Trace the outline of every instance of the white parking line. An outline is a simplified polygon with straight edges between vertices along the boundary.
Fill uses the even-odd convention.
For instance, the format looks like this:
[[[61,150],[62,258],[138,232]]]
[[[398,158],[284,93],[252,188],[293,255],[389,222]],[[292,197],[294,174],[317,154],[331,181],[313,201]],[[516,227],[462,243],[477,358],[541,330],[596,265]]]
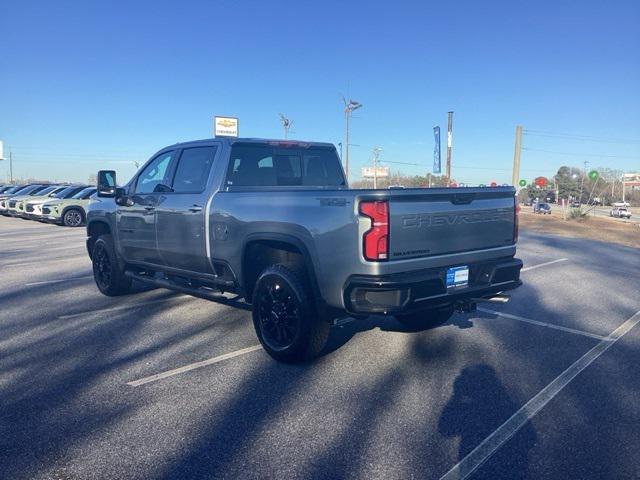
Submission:
[[[221,362],[225,360],[240,356],[254,351],[262,349],[262,345],[258,344],[249,347],[225,354],[205,360],[197,362],[181,367],[126,383],[128,385],[136,387],[142,385],[183,373],[199,368]]]
[[[189,295],[180,295],[176,296],[134,304],[120,306],[116,307],[101,309],[93,310],[58,316],[57,319],[66,319],[78,317],[86,315],[92,315],[102,313],[107,313],[125,310],[135,309],[150,305],[168,302],[174,300],[188,297],[191,298]]]
[[[79,253],[71,255],[67,255],[63,257],[55,258],[43,258],[38,261],[34,261],[18,263],[2,265],[0,267],[4,268],[29,266],[36,265],[40,265],[47,262],[52,262],[67,261],[71,259],[76,259],[80,257],[85,257],[89,260],[87,254],[80,251]]]
[[[579,330],[548,323],[530,319],[516,315],[505,313],[484,308],[485,307],[477,307],[477,310],[509,319],[544,327],[580,335],[600,340],[607,340],[607,337],[600,335]]]
[[[486,438],[473,450],[445,474],[441,478],[441,480],[459,480],[467,478],[488,459],[523,426],[530,420],[573,380],[576,376],[591,364],[640,322],[640,311],[638,311],[610,334],[570,366],[516,412],[496,430]]]
[[[566,258],[561,258],[559,259],[527,267],[522,268],[521,271],[522,272],[533,270],[542,267],[569,260]]]
[[[49,284],[65,282],[69,281],[82,280],[92,278],[94,277],[91,275],[86,275],[88,276],[73,277],[62,279],[35,282],[27,283],[26,282],[25,286],[33,286]]]

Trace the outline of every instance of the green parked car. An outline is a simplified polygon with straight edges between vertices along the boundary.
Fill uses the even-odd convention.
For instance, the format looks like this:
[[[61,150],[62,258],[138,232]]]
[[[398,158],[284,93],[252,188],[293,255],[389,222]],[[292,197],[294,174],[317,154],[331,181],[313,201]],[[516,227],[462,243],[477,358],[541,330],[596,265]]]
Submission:
[[[84,224],[86,217],[86,208],[90,201],[90,197],[97,192],[95,187],[89,187],[82,190],[72,197],[67,199],[61,199],[51,200],[42,204],[42,220],[47,222],[54,223],[71,227],[77,227]]]

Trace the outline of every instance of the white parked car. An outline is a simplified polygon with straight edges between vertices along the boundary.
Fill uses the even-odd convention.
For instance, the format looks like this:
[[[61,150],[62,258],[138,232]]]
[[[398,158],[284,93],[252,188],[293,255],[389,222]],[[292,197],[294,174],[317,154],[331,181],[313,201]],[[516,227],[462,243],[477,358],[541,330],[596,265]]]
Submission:
[[[614,207],[630,207],[630,203],[626,202],[615,202],[611,205]]]
[[[610,211],[610,215],[611,217],[624,218],[631,218],[632,214],[626,209],[628,208],[620,207],[616,207]]]

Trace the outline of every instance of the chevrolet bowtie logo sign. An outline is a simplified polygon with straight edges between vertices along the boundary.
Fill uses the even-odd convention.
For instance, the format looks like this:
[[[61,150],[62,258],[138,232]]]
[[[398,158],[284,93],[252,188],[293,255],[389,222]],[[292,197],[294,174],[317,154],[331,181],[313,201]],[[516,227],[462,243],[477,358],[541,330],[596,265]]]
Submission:
[[[216,116],[214,119],[214,134],[216,137],[221,136],[238,137],[238,119],[234,117],[220,117]]]
[[[218,125],[220,125],[226,128],[228,128],[237,125],[237,122],[233,120],[227,119],[221,119],[218,123]]]

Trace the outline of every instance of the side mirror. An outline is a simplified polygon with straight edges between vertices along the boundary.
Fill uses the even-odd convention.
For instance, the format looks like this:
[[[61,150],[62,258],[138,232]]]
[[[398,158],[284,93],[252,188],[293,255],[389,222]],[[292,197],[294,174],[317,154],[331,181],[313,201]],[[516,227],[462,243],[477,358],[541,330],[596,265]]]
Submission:
[[[111,198],[115,197],[116,191],[116,172],[112,170],[99,170],[97,178],[97,196],[103,198]]]
[[[153,192],[156,193],[164,193],[173,192],[173,189],[165,184],[159,183],[154,188]]]

